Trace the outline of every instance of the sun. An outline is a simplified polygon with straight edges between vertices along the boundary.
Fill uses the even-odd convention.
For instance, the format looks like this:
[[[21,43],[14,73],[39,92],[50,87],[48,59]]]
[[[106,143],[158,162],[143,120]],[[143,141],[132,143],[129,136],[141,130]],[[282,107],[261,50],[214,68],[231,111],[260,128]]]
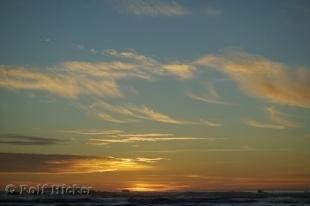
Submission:
[[[158,192],[173,191],[178,189],[181,187],[171,185],[155,183],[136,183],[131,187],[125,188],[131,191],[140,192]]]

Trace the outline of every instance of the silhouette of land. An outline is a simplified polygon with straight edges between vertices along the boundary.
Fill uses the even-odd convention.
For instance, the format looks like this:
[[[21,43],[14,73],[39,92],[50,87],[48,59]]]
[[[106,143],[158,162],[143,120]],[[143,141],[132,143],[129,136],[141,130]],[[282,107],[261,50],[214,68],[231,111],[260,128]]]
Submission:
[[[70,195],[21,195],[17,194],[13,195],[9,195],[2,192],[0,195],[0,205],[8,205],[13,206],[30,205],[59,206],[63,205],[98,206],[114,206],[116,205],[121,206],[130,205],[134,206],[151,205],[167,205],[176,206],[187,205],[185,206],[194,205],[215,206],[219,205],[223,206],[234,205],[247,205],[251,206],[262,205],[279,205],[283,206],[290,205],[299,206],[310,205],[310,192],[264,192],[260,190],[256,192],[128,192],[130,191],[122,192],[93,192],[89,195]]]

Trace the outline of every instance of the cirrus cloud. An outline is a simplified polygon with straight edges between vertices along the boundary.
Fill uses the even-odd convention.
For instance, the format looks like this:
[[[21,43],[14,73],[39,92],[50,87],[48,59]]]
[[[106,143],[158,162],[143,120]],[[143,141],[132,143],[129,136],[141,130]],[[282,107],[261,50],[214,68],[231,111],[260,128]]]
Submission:
[[[125,171],[135,171],[152,169],[156,169],[155,164],[160,161],[167,159],[158,157],[148,157],[126,158],[122,158],[110,156],[106,157],[92,156],[72,155],[54,154],[43,154],[21,153],[0,153],[0,165],[1,163],[0,173],[43,173],[52,174],[75,173],[91,173],[102,172]]]
[[[234,80],[240,89],[249,95],[262,98],[271,102],[293,106],[310,108],[310,71],[302,68],[289,68],[284,64],[270,60],[266,58],[244,52],[236,51],[231,51],[221,55],[207,55],[198,59],[194,64],[216,69],[228,75],[233,80]]]
[[[189,9],[182,5],[174,1],[170,1],[150,0],[121,0],[123,1],[119,1],[119,9],[123,10],[128,13],[131,14],[141,16],[184,16],[189,14],[190,13]]]
[[[152,80],[162,76],[173,76],[180,79],[188,79],[194,75],[195,67],[188,64],[177,62],[161,62],[150,57],[145,56],[134,51],[125,51],[107,50],[103,53],[117,59],[113,61],[100,61],[96,62],[80,61],[68,61],[54,66],[48,69],[40,69],[29,67],[0,65],[0,87],[14,90],[37,91],[47,92],[53,94],[63,97],[72,99],[87,95],[99,97],[123,97],[124,95],[119,85],[119,81],[130,78],[134,78],[146,80]]]
[[[263,122],[250,119],[246,119],[244,120],[245,124],[249,125],[250,126],[260,128],[277,129],[294,128],[299,127],[302,125],[289,119],[289,115],[282,112],[277,109],[273,106],[270,107],[267,107],[265,110],[266,113],[268,118],[269,118],[269,122]]]
[[[101,137],[91,138],[89,139],[88,144],[95,145],[104,145],[116,143],[126,143],[145,142],[154,142],[171,141],[175,141],[202,140],[214,140],[214,138],[209,138],[189,137],[185,137],[175,136],[174,134],[166,133],[127,133],[123,132],[123,133],[114,134],[110,135],[106,135]]]
[[[56,144],[58,144],[66,142],[66,140],[54,138],[43,137],[26,135],[11,134],[8,134],[4,135],[0,135],[0,144],[14,145],[21,146],[43,146],[48,145],[48,146]]]

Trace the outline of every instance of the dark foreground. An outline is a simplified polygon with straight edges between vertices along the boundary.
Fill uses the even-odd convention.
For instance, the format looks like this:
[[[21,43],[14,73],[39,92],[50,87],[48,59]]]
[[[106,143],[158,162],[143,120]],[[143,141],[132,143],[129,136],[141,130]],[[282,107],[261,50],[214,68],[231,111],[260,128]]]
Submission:
[[[165,206],[182,206],[180,205],[189,206],[193,205],[206,206],[226,206],[233,205],[256,206],[274,206],[272,205],[281,206],[301,206],[310,205],[310,193],[306,192],[279,192],[267,193],[245,192],[203,192],[195,193],[191,192],[179,193],[147,193],[139,192],[121,193],[99,192],[86,196],[59,196],[47,195],[43,196],[29,195],[24,196],[18,195],[9,195],[2,193],[0,195],[0,205],[19,206],[24,205],[47,206],[68,206],[72,205],[85,206],[123,206],[127,205],[138,206],[146,205]]]

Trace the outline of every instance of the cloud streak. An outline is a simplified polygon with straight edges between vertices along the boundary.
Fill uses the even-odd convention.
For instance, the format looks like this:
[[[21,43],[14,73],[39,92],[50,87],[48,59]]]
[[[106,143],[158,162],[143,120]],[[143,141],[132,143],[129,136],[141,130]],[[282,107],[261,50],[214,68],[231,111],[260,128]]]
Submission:
[[[124,132],[121,130],[87,130],[79,129],[77,130],[64,130],[60,132],[75,134],[84,135],[110,135],[122,133]]]
[[[144,105],[140,106],[127,104],[123,105],[113,105],[109,103],[97,99],[93,104],[87,107],[82,107],[86,110],[92,113],[92,114],[96,114],[99,118],[104,120],[116,123],[122,123],[135,122],[141,120],[149,120],[163,123],[174,124],[191,124],[191,122],[183,121],[184,120],[179,120],[166,114],[156,111],[153,109]]]
[[[310,108],[310,73],[307,69],[298,68],[290,69],[282,63],[276,62],[263,57],[249,54],[245,52],[236,51],[232,50],[222,55],[207,55],[198,59],[195,63],[198,65],[216,69],[223,72],[228,75],[231,79],[235,81],[239,88],[247,94],[252,96],[259,97],[274,103],[300,107]]]
[[[179,137],[169,133],[142,133],[135,134],[127,133],[123,132],[123,133],[114,134],[110,135],[106,135],[102,137],[96,138],[90,138],[88,142],[88,144],[95,145],[104,145],[116,143],[124,143],[145,142],[154,142],[184,140],[209,140],[210,138],[187,137]]]
[[[209,127],[219,127],[223,126],[223,124],[216,122],[208,120],[204,120],[202,119],[199,121],[203,124],[207,125]]]
[[[253,127],[261,128],[278,129],[293,128],[300,127],[301,125],[289,119],[289,115],[286,114],[278,110],[273,106],[269,107],[267,107],[265,112],[266,112],[267,117],[269,118],[269,122],[262,122],[254,120],[248,119],[246,119],[244,120],[245,124],[246,124]]]
[[[154,164],[158,162],[166,159],[158,157],[149,158],[149,157],[126,158],[108,157],[85,156],[75,155],[69,155],[47,154],[35,154],[23,153],[25,154],[17,153],[0,153],[0,163],[1,165],[0,172],[12,173],[50,173],[54,174],[69,173],[89,173],[102,172],[125,171],[135,171],[152,169],[156,168]]]
[[[17,135],[10,134],[8,135],[0,135],[0,144],[16,145],[21,146],[43,146],[48,145],[59,144],[65,142],[65,140],[63,140],[55,138],[49,138],[33,136]]]
[[[76,98],[80,95],[84,94],[102,96],[111,96],[118,97],[122,96],[115,79],[111,78],[108,74],[104,74],[95,79],[94,76],[91,72],[83,73],[77,69],[72,72],[72,65],[76,65],[75,62],[64,63],[64,69],[61,65],[60,68],[44,72],[32,68],[16,67],[10,67],[2,65],[0,67],[0,87],[16,90],[26,90],[43,91],[58,95],[67,98]],[[94,68],[97,68],[98,74],[102,68],[96,67],[96,64],[83,64],[83,69],[90,65]]]
[[[9,67],[4,65],[0,65],[0,87],[11,89],[22,90],[34,90],[45,91],[53,93],[61,96],[66,97],[72,98],[77,96],[79,92],[78,88],[77,81],[70,77],[47,72],[46,73],[35,70],[31,68],[17,67]]]
[[[125,96],[119,87],[119,81],[130,78],[135,78],[147,80],[153,80],[161,76],[172,76],[181,79],[187,79],[192,77],[196,68],[188,64],[177,62],[170,62],[164,63],[138,53],[134,51],[124,51],[108,50],[103,53],[116,59],[113,61],[101,61],[97,62],[77,61],[70,61],[62,63],[46,70],[29,67],[13,67],[5,65],[0,65],[0,87],[15,90],[39,91],[48,92],[66,98],[74,99],[84,95],[100,97],[113,97],[117,98]]]
[[[119,1],[120,9],[125,10],[127,14],[128,13],[133,15],[142,16],[184,16],[189,14],[190,13],[189,9],[182,5],[174,1],[169,1],[151,0],[145,1],[147,0],[122,0],[124,1]]]
[[[116,58],[122,61],[128,61],[135,65],[135,68],[138,68],[140,75],[147,79],[152,79],[152,76],[172,76],[181,79],[189,79],[194,76],[196,68],[193,64],[189,63],[176,61],[164,62],[159,61],[151,57],[146,56],[137,52],[133,50],[122,51],[118,51],[113,49],[103,51],[103,55],[108,55]]]
[[[259,122],[255,120],[247,119],[243,121],[246,122],[244,123],[250,126],[260,128],[275,129],[283,129],[286,128],[282,125],[279,125],[270,123],[260,122]]]
[[[76,99],[86,95],[92,101],[89,107],[80,100],[79,104],[81,108],[103,120],[115,123],[122,123],[139,122],[143,120],[148,120],[170,124],[203,124],[213,127],[221,126],[219,123],[208,121],[201,122],[183,120],[156,110],[150,106],[125,103],[121,104],[109,103],[107,97],[116,99],[125,98],[126,94],[122,90],[120,81],[127,79],[140,79],[144,81],[154,81],[162,77],[173,77],[184,82],[195,77],[198,69],[212,68],[227,75],[237,84],[239,88],[247,94],[275,103],[306,108],[310,108],[310,74],[307,70],[298,68],[292,69],[285,65],[265,58],[234,50],[229,51],[221,55],[207,55],[193,61],[160,61],[132,50],[120,51],[110,49],[103,52],[104,56],[108,56],[109,60],[93,62],[83,61],[67,61],[45,70],[28,67],[15,67],[0,65],[0,87],[15,90],[40,91],[71,99]],[[204,88],[206,91],[200,93],[188,92],[188,96],[193,99],[214,104],[230,105],[231,103],[224,101],[217,92],[213,83],[207,81]],[[281,125],[286,128],[295,126],[293,122],[288,122],[282,114],[273,110],[270,114],[271,123],[266,123],[259,121],[248,119],[245,123],[251,126],[281,128],[275,125]]]
[[[216,90],[214,85],[215,84],[210,81],[205,81],[204,84],[204,88],[206,91],[200,93],[196,93],[188,92],[187,95],[188,96],[193,99],[196,100],[209,103],[212,104],[228,105],[232,105],[232,103],[224,101],[222,99]]]

